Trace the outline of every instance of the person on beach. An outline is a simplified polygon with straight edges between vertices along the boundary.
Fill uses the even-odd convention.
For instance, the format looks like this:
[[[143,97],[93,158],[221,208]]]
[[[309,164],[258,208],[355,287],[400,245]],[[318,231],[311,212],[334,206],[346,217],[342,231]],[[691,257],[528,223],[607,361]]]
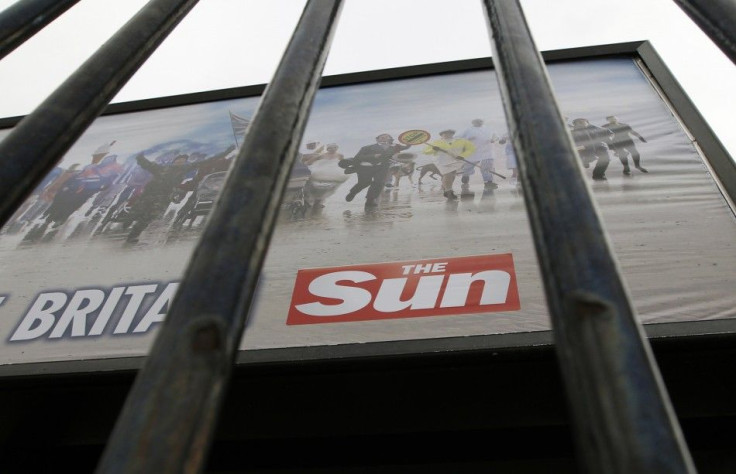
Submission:
[[[486,126],[484,126],[484,121],[478,118],[471,121],[471,127],[462,132],[458,137],[470,141],[476,148],[475,152],[469,156],[468,163],[465,162],[461,170],[463,191],[468,191],[470,176],[475,173],[476,165],[479,165],[485,189],[495,189],[499,186],[493,182],[495,168],[494,165],[494,154],[493,145],[498,142],[498,137]]]
[[[635,167],[640,171],[644,173],[648,173],[647,169],[641,166],[641,157],[631,137],[636,137],[642,142],[646,144],[647,140],[627,124],[618,121],[617,116],[606,116],[607,123],[601,126],[610,132],[613,136],[610,141],[610,148],[619,159],[624,166],[623,175],[631,176],[631,172],[628,159],[628,155],[630,154]]]
[[[607,145],[610,139],[610,133],[608,130],[594,126],[586,118],[577,118],[573,120],[572,137],[577,147],[581,159],[585,168],[589,168],[591,163],[595,161],[596,163],[592,173],[593,180],[598,181],[606,181],[605,173],[610,162]]]
[[[443,196],[449,200],[457,200],[458,198],[453,191],[453,184],[457,174],[467,162],[467,158],[474,153],[476,149],[475,145],[467,139],[454,137],[455,130],[451,129],[447,129],[439,132],[440,138],[432,142],[421,152],[428,155],[433,155],[437,157],[437,166],[442,176],[442,182]]]
[[[409,145],[395,145],[391,134],[383,133],[376,137],[376,143],[362,147],[351,161],[358,177],[358,182],[354,185],[346,196],[346,201],[351,202],[357,194],[365,188],[369,188],[366,194],[366,207],[376,207],[378,197],[384,188],[392,157],[396,154],[409,148]]]

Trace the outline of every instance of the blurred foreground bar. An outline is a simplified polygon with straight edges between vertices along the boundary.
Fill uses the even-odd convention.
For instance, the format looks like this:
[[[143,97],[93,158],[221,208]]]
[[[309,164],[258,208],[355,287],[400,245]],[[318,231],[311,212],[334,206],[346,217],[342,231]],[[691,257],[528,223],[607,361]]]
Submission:
[[[0,227],[4,224],[43,178],[63,156],[130,78],[197,2],[197,0],[151,0],[109,40],[57,89],[31,114],[24,118],[0,144],[0,188],[5,193],[0,204]]]
[[[0,12],[0,59],[3,58],[79,1],[80,0],[21,0]]]
[[[732,0],[674,0],[690,17],[732,61],[736,65],[736,1]]]
[[[552,319],[557,353],[566,387],[582,464],[585,472],[608,473],[694,473],[694,468],[643,331],[636,318],[580,167],[578,154],[557,105],[542,58],[535,46],[518,0],[484,0],[491,31],[494,63],[497,71],[508,123],[519,163],[524,193]]]
[[[266,90],[220,196],[149,356],[127,399],[99,467],[99,472],[199,472],[207,455],[219,410],[226,392],[232,366],[256,287],[281,200],[321,76],[340,9],[341,0],[309,0],[272,82]]]

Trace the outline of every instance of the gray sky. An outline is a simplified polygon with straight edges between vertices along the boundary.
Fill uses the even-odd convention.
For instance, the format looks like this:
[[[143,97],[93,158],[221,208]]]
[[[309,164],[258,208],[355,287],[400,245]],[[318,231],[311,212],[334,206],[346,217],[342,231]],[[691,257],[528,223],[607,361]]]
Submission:
[[[736,155],[736,129],[729,119],[736,102],[736,68],[671,0],[620,0],[616,2],[597,0],[521,0],[539,48],[546,50],[649,39],[732,155]],[[116,102],[263,83],[270,79],[303,7],[305,0],[203,0],[198,5],[120,93]],[[492,54],[480,0],[345,0],[345,6],[325,72],[331,74],[481,57]],[[82,0],[62,17],[0,63],[0,90],[4,90],[0,116],[14,116],[28,113],[142,6],[147,0]],[[0,9],[6,8],[16,0],[0,0]]]

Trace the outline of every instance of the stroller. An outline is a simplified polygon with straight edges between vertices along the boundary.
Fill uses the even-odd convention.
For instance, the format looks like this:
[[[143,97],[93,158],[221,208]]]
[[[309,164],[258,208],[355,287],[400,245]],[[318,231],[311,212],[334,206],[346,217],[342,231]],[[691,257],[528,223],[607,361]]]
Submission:
[[[297,158],[293,166],[287,187],[283,195],[281,207],[287,214],[290,219],[299,219],[304,217],[309,206],[306,199],[305,191],[305,187],[311,175],[309,168]]]

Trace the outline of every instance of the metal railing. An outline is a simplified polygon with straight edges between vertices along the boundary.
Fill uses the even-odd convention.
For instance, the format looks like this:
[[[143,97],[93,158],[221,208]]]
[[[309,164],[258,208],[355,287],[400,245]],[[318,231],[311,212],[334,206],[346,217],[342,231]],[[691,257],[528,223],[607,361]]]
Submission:
[[[518,0],[484,0],[492,39],[494,64],[498,74],[510,134],[518,157],[525,199],[550,311],[556,350],[568,395],[579,449],[588,472],[605,473],[693,472],[694,468],[641,326],[637,321],[599,216],[586,186],[578,155],[552,90],[542,58],[535,46]]]
[[[523,187],[552,318],[558,356],[573,415],[573,426],[584,467],[591,472],[642,473],[657,472],[695,472],[643,331],[633,312],[604,231],[580,169],[578,157],[550,87],[543,61],[533,42],[518,0],[484,0],[507,118],[519,163]],[[203,466],[276,216],[279,202],[298,148],[339,15],[341,0],[309,0],[272,82],[267,89],[216,208],[193,255],[180,288],[143,369],[139,373],[98,468],[100,472],[197,472]],[[41,179],[53,167],[153,51],[192,8],[197,0],[152,0],[0,143],[0,188],[7,194],[0,205],[0,225],[5,223]],[[73,5],[76,0],[22,0],[0,14],[0,58]],[[736,12],[733,2],[677,1],[734,60],[733,22]],[[231,261],[243,262],[234,270]],[[533,125],[523,118],[536,117]]]
[[[25,0],[13,4],[0,15],[0,59],[4,57],[79,1],[80,0]]]
[[[197,0],[151,0],[109,40],[39,106],[19,123],[0,145],[0,188],[6,194],[0,205],[0,225],[5,223],[33,189],[63,156],[124,85],[197,2]],[[4,15],[0,15],[0,25],[4,22]]]

